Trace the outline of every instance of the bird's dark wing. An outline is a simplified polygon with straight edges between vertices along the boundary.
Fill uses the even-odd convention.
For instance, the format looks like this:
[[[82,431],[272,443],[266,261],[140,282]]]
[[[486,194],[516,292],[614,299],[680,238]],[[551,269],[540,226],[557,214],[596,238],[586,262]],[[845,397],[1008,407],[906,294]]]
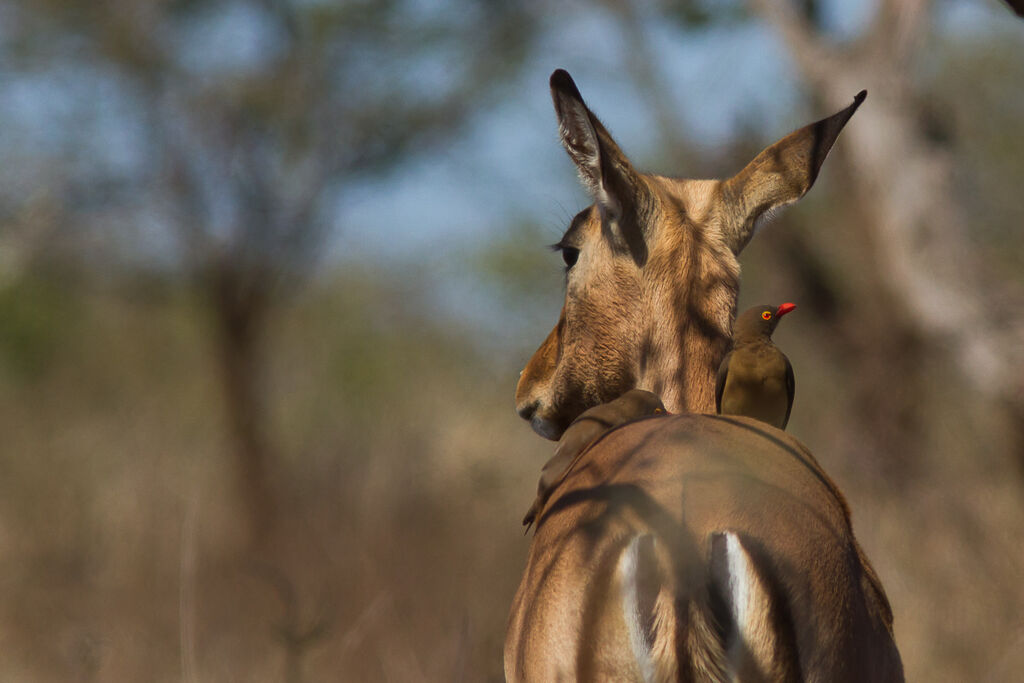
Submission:
[[[731,350],[723,359],[719,367],[716,378],[716,412],[720,414],[721,412],[723,394],[727,379],[729,363],[733,352]]]
[[[795,393],[795,376],[789,358],[783,355],[785,361],[786,371],[787,406],[786,412],[782,427],[784,430],[788,423],[790,416]]]

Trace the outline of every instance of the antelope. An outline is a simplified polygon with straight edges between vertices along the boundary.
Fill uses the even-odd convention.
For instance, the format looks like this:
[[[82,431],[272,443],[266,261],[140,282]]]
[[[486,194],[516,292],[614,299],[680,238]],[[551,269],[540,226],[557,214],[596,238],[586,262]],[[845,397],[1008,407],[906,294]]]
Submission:
[[[854,536],[847,501],[810,452],[791,435],[747,417],[714,415],[715,372],[729,345],[739,286],[738,255],[771,212],[802,197],[814,183],[826,154],[867,93],[838,113],[796,131],[766,148],[735,176],[724,180],[686,180],[639,173],[585,103],[568,72],[557,70],[550,82],[561,141],[595,203],[575,216],[557,246],[567,266],[565,301],[557,324],[522,371],[516,392],[517,411],[543,437],[556,440],[578,414],[636,387],[660,394],[672,416],[643,419],[604,434],[582,457],[542,507],[510,615],[504,651],[505,675],[509,682],[624,681],[903,681],[902,663],[894,641],[892,611],[879,579]]]

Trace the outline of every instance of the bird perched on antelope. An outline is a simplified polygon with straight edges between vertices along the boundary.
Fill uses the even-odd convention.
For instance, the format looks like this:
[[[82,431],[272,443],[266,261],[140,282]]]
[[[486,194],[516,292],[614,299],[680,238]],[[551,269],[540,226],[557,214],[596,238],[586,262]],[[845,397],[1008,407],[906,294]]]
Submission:
[[[738,316],[734,328],[732,349],[724,358],[717,373],[716,390],[717,413],[723,415],[740,415],[755,418],[784,430],[789,421],[795,390],[794,374],[789,360],[774,344],[771,337],[780,319],[797,307],[792,303],[784,303],[777,307],[762,305],[748,309]]]
[[[640,418],[666,413],[664,406],[659,396],[645,390],[631,389],[612,401],[587,409],[570,424],[559,441],[552,458],[543,466],[535,500],[524,517],[523,524],[529,528],[554,489],[564,478],[574,463],[587,447],[608,431]]]

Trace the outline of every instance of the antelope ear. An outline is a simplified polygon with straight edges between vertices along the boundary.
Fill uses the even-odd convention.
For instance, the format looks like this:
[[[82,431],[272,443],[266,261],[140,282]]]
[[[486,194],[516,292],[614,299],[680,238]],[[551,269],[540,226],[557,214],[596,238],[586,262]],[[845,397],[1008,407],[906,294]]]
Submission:
[[[866,91],[860,91],[850,106],[831,116],[797,130],[765,149],[738,174],[723,183],[723,195],[731,211],[725,233],[733,251],[737,256],[750,240],[759,222],[770,216],[772,211],[798,200],[811,188],[827,155],[842,129],[866,97]]]
[[[644,202],[647,191],[642,179],[608,132],[586,105],[575,83],[566,71],[558,69],[550,77],[550,86],[562,144],[575,164],[582,182],[597,203],[604,219],[614,229],[618,227],[633,251],[636,238],[643,238],[638,213]]]

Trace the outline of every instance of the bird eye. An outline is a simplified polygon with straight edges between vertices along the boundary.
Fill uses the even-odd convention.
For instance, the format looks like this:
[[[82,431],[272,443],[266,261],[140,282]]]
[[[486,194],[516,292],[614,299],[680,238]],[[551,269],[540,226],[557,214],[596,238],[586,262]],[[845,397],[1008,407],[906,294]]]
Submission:
[[[576,263],[580,253],[579,249],[565,246],[560,248],[563,260],[565,262],[567,269],[571,269]]]
[[[764,320],[769,321],[772,317],[772,313],[769,311],[764,311],[761,316]]]

